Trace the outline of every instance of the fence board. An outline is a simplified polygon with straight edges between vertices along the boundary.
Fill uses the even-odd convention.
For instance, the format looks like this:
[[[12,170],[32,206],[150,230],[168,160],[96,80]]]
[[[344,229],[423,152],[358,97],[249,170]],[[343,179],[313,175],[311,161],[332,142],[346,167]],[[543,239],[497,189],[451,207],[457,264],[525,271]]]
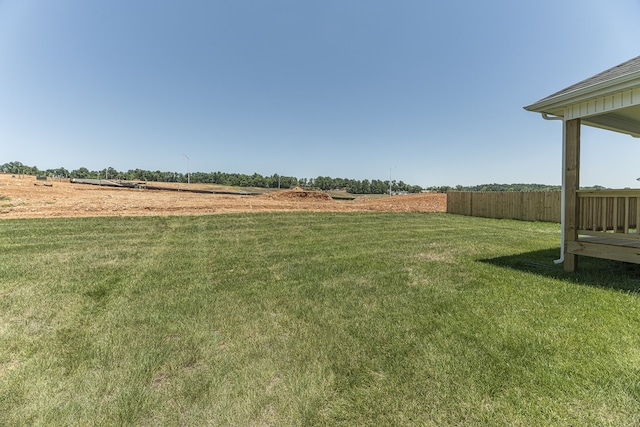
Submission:
[[[561,204],[561,191],[502,192],[472,192],[450,191],[447,194],[447,212],[462,215],[532,221],[560,222]]]

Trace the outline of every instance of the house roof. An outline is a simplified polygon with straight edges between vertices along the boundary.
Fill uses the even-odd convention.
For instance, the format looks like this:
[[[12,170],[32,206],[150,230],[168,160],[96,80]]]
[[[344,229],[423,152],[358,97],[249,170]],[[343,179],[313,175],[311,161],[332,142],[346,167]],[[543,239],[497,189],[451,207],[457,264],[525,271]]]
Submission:
[[[640,137],[640,55],[621,64],[604,71],[552,94],[524,108],[529,111],[549,114],[564,117],[568,119],[580,118],[584,124]]]

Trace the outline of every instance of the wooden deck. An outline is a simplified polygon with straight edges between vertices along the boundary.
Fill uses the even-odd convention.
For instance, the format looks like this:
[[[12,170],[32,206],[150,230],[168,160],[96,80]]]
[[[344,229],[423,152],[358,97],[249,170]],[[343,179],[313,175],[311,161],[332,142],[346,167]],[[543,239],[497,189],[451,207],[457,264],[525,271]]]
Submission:
[[[640,264],[640,239],[636,238],[622,237],[616,233],[602,233],[602,236],[590,235],[583,235],[579,236],[578,240],[567,244],[567,252],[573,254],[614,260]]]

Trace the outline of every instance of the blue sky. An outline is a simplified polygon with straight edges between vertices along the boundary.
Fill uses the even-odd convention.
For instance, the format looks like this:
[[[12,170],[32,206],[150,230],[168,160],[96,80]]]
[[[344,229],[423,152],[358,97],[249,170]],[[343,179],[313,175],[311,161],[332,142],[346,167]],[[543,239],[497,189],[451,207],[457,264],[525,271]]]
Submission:
[[[0,164],[15,160],[38,168],[141,169],[168,171],[204,171],[306,177],[326,176],[359,179],[394,179],[421,186],[522,182],[560,185],[561,127],[521,108],[561,89],[638,55],[640,4],[632,0],[445,1],[425,0],[227,0],[0,0]],[[640,174],[640,140],[583,126],[581,184],[636,188]]]

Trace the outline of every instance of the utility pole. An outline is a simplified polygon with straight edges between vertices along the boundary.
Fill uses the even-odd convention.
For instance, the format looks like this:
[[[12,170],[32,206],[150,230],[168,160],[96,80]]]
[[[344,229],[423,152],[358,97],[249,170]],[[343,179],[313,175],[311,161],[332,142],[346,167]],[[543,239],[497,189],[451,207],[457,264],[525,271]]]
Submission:
[[[190,159],[187,155],[183,153],[183,156],[187,159],[188,163],[188,189],[190,186]]]
[[[393,168],[395,168],[395,166],[393,167],[390,167],[390,171],[389,176],[390,177],[389,182],[389,195],[392,196],[392,187],[391,172]]]

